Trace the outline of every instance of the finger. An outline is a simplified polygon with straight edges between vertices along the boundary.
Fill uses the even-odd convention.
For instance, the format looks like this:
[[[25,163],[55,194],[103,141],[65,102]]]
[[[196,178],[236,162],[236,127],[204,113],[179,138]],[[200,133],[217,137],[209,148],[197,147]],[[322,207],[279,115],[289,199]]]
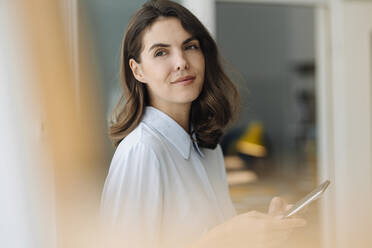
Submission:
[[[293,204],[289,204],[285,207],[285,211],[287,211],[291,209],[294,205]]]
[[[282,199],[279,197],[274,197],[271,201],[269,207],[268,213],[271,215],[276,215],[283,212],[283,208],[284,208],[286,204],[283,199]]]
[[[268,229],[273,230],[283,230],[296,228],[305,226],[306,224],[306,220],[302,218],[284,218],[284,219],[277,220],[279,219],[274,219],[269,223],[267,225]]]
[[[251,211],[246,213],[245,213],[240,216],[244,217],[242,216],[249,217],[262,218],[266,218],[268,219],[272,217],[258,211]]]
[[[280,220],[284,218],[285,218],[283,214],[278,214],[280,215],[275,215],[274,218]]]

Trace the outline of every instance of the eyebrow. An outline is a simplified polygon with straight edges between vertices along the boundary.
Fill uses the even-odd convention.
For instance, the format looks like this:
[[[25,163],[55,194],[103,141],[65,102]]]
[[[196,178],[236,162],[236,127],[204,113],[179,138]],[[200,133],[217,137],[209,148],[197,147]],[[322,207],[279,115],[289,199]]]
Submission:
[[[158,47],[170,47],[170,45],[168,44],[160,43],[156,43],[152,45],[149,49],[149,51],[150,51],[155,48]],[[195,37],[191,37],[182,42],[182,45],[184,45],[190,42],[190,41],[197,40],[197,38]]]

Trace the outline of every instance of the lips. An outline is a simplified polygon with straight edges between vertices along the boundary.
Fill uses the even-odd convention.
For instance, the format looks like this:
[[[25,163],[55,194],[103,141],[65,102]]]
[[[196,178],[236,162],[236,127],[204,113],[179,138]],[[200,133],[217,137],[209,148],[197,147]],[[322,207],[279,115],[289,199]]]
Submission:
[[[193,76],[183,76],[185,77],[181,77],[174,81],[173,83],[190,83],[197,77]]]

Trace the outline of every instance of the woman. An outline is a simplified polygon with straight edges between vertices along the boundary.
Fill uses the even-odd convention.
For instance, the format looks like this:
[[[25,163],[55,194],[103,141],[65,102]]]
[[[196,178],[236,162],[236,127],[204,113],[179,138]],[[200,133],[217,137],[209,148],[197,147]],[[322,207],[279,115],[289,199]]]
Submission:
[[[102,210],[106,221],[118,231],[123,243],[129,247],[184,247],[188,246],[203,247],[230,247],[232,242],[237,241],[236,248],[240,244],[251,247],[269,244],[275,244],[286,237],[295,226],[303,225],[303,219],[280,220],[273,215],[287,208],[278,197],[271,204],[270,215],[253,212],[237,216],[229,195],[222,152],[218,142],[226,126],[232,119],[236,110],[238,95],[232,83],[223,71],[219,61],[216,44],[199,20],[181,5],[170,1],[150,1],[143,5],[131,19],[124,37],[122,47],[122,68],[123,96],[118,104],[115,118],[110,130],[112,139],[117,147],[105,185],[102,200]]]

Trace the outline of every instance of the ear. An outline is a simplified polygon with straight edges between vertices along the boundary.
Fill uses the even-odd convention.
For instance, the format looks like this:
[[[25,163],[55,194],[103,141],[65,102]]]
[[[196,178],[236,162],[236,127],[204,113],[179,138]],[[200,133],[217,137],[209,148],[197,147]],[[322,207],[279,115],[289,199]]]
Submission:
[[[143,83],[145,82],[145,80],[142,69],[141,64],[137,63],[132,57],[129,61],[129,65],[135,78],[139,81]]]

